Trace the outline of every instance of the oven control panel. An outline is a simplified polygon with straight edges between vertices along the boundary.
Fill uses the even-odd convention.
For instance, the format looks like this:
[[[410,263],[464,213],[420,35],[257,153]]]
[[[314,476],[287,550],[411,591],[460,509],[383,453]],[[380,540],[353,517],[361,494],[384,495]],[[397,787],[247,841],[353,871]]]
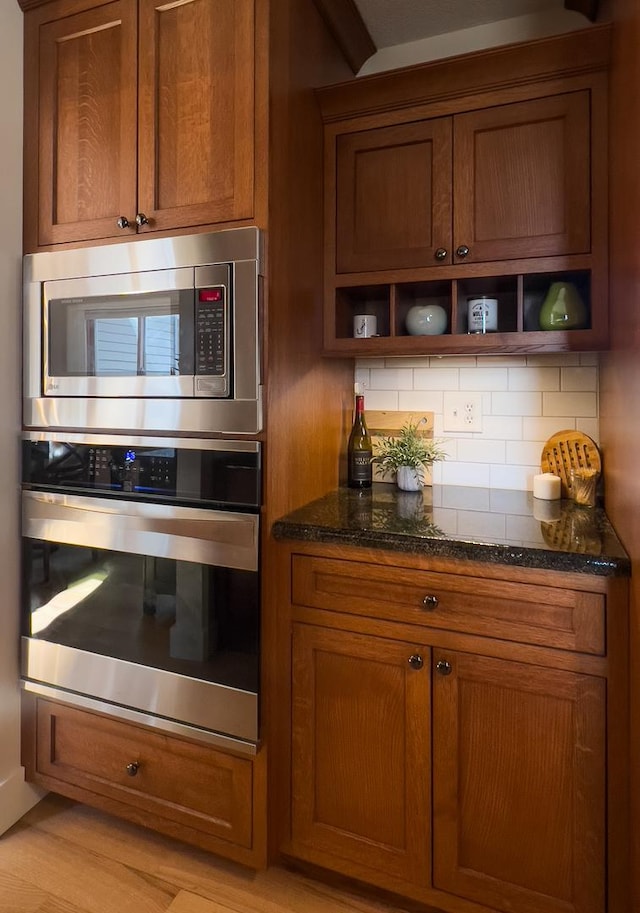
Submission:
[[[50,441],[24,440],[23,445],[23,486],[29,488],[155,500],[257,509],[261,503],[261,469],[259,444],[255,450],[244,451],[199,449],[175,447],[121,446]]]

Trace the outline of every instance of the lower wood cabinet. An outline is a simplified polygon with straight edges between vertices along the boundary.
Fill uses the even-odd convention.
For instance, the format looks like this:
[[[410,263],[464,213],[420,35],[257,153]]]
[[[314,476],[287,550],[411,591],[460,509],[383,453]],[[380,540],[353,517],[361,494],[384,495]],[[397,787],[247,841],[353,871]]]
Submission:
[[[451,913],[626,913],[624,885],[612,872],[624,847],[624,791],[619,756],[624,745],[624,658],[609,664],[607,651],[623,648],[625,582],[545,572],[484,567],[465,562],[455,574],[453,562],[406,558],[393,568],[388,554],[383,561],[344,560],[337,546],[291,545],[291,809],[284,854]],[[460,621],[478,609],[477,630],[466,634]],[[522,644],[513,639],[518,629],[526,638]],[[492,629],[486,627],[491,605]]]
[[[58,702],[25,695],[25,764],[29,780],[46,788],[242,862],[258,866],[264,864],[260,822],[261,792],[260,762],[252,757],[243,757],[197,742],[180,738]]]
[[[605,680],[592,676],[441,649],[433,655],[433,886],[498,910],[537,913],[568,911],[602,913],[605,908]]]
[[[429,708],[430,700],[429,650],[406,643],[301,624],[294,626],[293,641],[294,698],[293,709],[293,830],[295,843],[313,856],[317,852],[353,862],[362,872],[368,868],[374,881],[397,888],[410,883],[428,884],[430,797],[428,778],[424,775],[424,760],[430,752]]]

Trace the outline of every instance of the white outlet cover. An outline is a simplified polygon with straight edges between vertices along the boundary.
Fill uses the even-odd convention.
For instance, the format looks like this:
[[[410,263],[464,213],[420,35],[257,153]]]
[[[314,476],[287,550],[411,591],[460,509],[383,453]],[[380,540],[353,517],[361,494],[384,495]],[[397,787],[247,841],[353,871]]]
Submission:
[[[443,399],[443,432],[478,432],[482,430],[482,393],[445,392]]]

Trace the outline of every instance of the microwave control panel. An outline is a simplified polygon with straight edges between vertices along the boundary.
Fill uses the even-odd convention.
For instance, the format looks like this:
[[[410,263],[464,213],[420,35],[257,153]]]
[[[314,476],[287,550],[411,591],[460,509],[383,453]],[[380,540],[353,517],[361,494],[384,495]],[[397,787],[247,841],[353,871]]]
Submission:
[[[228,393],[228,372],[229,328],[227,316],[226,290],[224,286],[196,290],[195,351],[195,371],[198,392],[222,395]]]

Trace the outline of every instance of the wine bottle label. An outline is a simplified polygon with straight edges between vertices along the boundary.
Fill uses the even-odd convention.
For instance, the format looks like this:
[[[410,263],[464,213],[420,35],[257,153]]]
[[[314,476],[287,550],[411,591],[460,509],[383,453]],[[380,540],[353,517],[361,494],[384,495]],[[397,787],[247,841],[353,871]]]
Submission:
[[[351,457],[351,472],[353,479],[362,481],[370,479],[372,474],[371,461],[371,454],[367,451],[354,451]]]

